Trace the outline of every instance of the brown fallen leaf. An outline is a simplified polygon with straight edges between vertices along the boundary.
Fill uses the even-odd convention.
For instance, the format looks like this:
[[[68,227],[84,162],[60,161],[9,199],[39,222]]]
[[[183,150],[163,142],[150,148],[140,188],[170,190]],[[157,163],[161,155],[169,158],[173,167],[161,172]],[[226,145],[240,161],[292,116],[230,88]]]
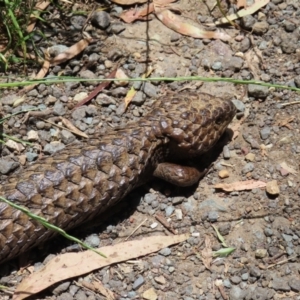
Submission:
[[[206,24],[207,26],[211,26],[225,24],[229,22],[248,15],[251,15],[266,5],[271,1],[269,0],[256,0],[253,4],[245,8],[240,10],[237,12],[233,14],[223,18],[218,21],[214,22],[215,23]]]
[[[298,174],[298,173],[295,169],[290,166],[288,166],[286,162],[282,162],[281,164],[280,162],[280,166],[284,169],[288,171],[290,173],[294,175]]]
[[[225,33],[214,31],[206,31],[199,28],[193,25],[189,24],[185,22],[178,16],[174,14],[170,11],[166,9],[164,10],[155,11],[155,13],[157,17],[164,25],[173,30],[181,34],[193,37],[195,38],[220,39],[224,41],[227,41],[231,39],[231,37]]]
[[[27,27],[27,31],[28,33],[32,32],[35,26],[37,19],[37,18],[41,13],[41,12],[45,10],[51,2],[49,1],[38,1],[33,9],[34,12],[35,10],[35,14],[31,14],[30,17],[30,22]]]
[[[55,257],[47,263],[45,267],[38,271],[30,275],[21,282],[14,293],[13,300],[20,300],[36,294],[41,291],[58,282],[85,274],[109,265],[135,258],[144,256],[170,246],[184,241],[189,238],[189,234],[181,234],[183,235],[165,236],[155,236],[144,238],[140,240],[130,241],[100,248],[98,250],[105,254],[108,258],[103,258],[91,250],[78,253],[67,253],[59,255]]]
[[[73,133],[79,136],[86,138],[88,138],[88,135],[87,135],[74,126],[70,121],[62,117],[60,117],[60,119],[65,126]]]
[[[152,2],[151,4],[143,6],[142,8],[136,9],[131,9],[122,13],[119,17],[125,22],[127,23],[131,23],[136,20],[144,20],[147,18],[145,18],[146,16],[154,11],[154,6]],[[149,20],[149,16],[147,19],[148,20]]]
[[[205,246],[203,250],[201,252],[201,258],[204,265],[209,271],[210,269],[213,256],[213,254],[211,246],[211,241],[208,235],[206,235],[205,238]]]
[[[136,20],[148,20],[148,21],[152,18],[147,17],[146,19],[146,16],[150,14],[154,11],[154,3],[150,3],[149,5],[147,2],[147,4],[142,7],[143,8],[136,9],[132,9],[124,12],[119,16],[123,21],[127,23],[131,23]],[[174,2],[177,0],[156,0],[155,3],[160,7],[164,7],[169,4]]]
[[[50,67],[50,57],[47,51],[46,51],[44,55],[45,55],[45,59],[42,67],[38,73],[34,78],[35,79],[41,79],[45,77],[48,72],[48,71]],[[32,90],[37,84],[34,84],[27,86],[22,89],[18,92],[18,95],[23,95]]]
[[[295,116],[292,116],[288,117],[288,118],[277,122],[277,125],[280,127],[286,127],[291,130],[293,129],[291,125],[289,123],[293,122],[295,120]]]
[[[110,81],[104,81],[96,87],[88,96],[77,104],[74,108],[75,109],[83,105],[88,102],[96,96],[106,87],[112,82]],[[114,79],[118,68],[118,66],[104,79]]]
[[[59,54],[51,60],[51,66],[55,66],[60,64],[71,59],[83,51],[93,40],[91,37],[87,36],[67,49],[65,52]]]
[[[127,5],[140,4],[148,2],[148,0],[110,0],[114,3],[116,3],[122,5]]]
[[[106,297],[107,300],[116,300],[116,298],[113,293],[113,292],[108,289],[98,280],[90,283],[84,280],[79,283],[76,285],[87,288],[94,292],[99,293]]]
[[[250,180],[246,180],[248,181],[239,181],[231,183],[221,183],[214,185],[214,188],[219,189],[221,189],[228,192],[236,191],[249,190],[257,188],[263,188],[266,186],[266,182],[260,181]]]

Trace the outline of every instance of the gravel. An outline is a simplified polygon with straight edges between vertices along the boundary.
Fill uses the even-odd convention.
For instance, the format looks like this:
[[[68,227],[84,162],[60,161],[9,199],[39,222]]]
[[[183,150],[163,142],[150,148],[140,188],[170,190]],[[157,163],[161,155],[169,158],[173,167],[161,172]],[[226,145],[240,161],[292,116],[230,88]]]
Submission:
[[[191,89],[198,93],[204,92],[232,100],[237,108],[237,118],[231,126],[236,136],[234,141],[220,147],[212,161],[207,158],[189,162],[203,167],[212,162],[216,162],[197,186],[190,188],[178,188],[160,181],[152,181],[130,194],[121,204],[117,214],[111,217],[99,228],[94,223],[83,233],[79,231],[78,236],[93,247],[113,245],[130,236],[129,241],[153,235],[171,235],[170,230],[191,235],[185,242],[162,249],[156,253],[96,270],[83,279],[92,282],[93,275],[121,299],[223,299],[215,281],[220,280],[225,294],[229,299],[289,299],[300,292],[298,259],[300,234],[299,219],[299,161],[300,137],[297,129],[300,112],[297,104],[286,106],[281,104],[300,100],[296,92],[253,84],[245,87],[224,82],[210,83],[188,82],[146,82],[136,81],[124,86],[110,84],[85,106],[74,109],[76,104],[88,96],[99,82],[70,82],[59,84],[40,84],[27,93],[22,105],[16,106],[15,101],[19,99],[14,90],[4,90],[0,100],[4,116],[28,108],[52,108],[54,112],[44,118],[30,117],[24,124],[21,113],[3,122],[4,133],[32,142],[31,144],[2,145],[0,163],[1,183],[20,168],[28,168],[30,163],[44,156],[53,155],[82,137],[61,127],[63,117],[91,137],[106,133],[111,127],[137,120],[151,109],[153,101],[159,96],[167,97],[169,92],[180,96],[182,89]],[[171,31],[156,19],[149,21],[151,42],[148,51],[143,35],[146,23],[138,21],[128,25],[118,17],[126,8],[115,5],[104,11],[96,9],[88,23],[86,16],[78,15],[48,21],[54,30],[65,29],[51,38],[50,45],[41,36],[37,37],[42,48],[50,48],[51,56],[59,55],[82,38],[79,34],[82,30],[89,32],[95,40],[81,54],[63,64],[50,68],[49,77],[60,74],[95,79],[107,77],[118,63],[129,78],[147,75],[176,77],[193,75],[209,77],[228,77],[300,87],[299,40],[299,9],[297,1],[273,0],[256,13],[241,18],[237,21],[249,34],[230,27],[221,29],[233,37],[228,44],[220,40],[194,39]],[[105,297],[76,285],[81,279],[77,278],[58,284],[44,292],[45,297],[53,299],[105,299]],[[58,237],[41,249],[30,253],[28,262],[34,265],[34,273],[60,252],[81,251],[80,247]],[[215,259],[209,270],[204,266],[202,252],[208,241],[213,252],[223,248],[211,223],[216,227],[228,246],[237,249],[229,256]],[[17,263],[13,261],[2,267],[0,283],[14,288],[28,273],[18,271]],[[217,183],[237,184],[245,180],[268,182],[267,189],[256,188],[230,192],[214,189]],[[210,16],[198,1],[188,17],[206,24],[218,18],[214,9]],[[137,91],[130,104],[125,109],[124,100],[131,86]],[[220,170],[226,170],[229,175],[221,179],[218,175]],[[168,228],[156,218],[158,213],[164,218]],[[59,13],[51,3],[48,11]],[[289,166],[288,170],[279,166],[283,161]],[[9,299],[2,291],[0,298]],[[154,71],[148,74],[150,64]],[[235,12],[233,6],[226,11]],[[29,68],[29,74],[37,71]]]

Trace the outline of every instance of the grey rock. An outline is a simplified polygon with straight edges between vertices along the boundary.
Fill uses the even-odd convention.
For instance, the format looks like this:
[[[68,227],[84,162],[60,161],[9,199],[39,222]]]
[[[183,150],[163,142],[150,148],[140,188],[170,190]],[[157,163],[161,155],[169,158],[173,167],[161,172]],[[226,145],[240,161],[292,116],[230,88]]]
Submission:
[[[95,106],[91,105],[90,105],[86,107],[86,113],[90,116],[94,116],[98,115],[98,112]]]
[[[242,172],[244,174],[246,174],[253,171],[254,169],[254,164],[250,162],[248,163],[243,167]]]
[[[259,43],[259,48],[260,50],[264,50],[268,48],[268,43],[265,41],[261,41],[260,45]]]
[[[175,42],[179,40],[181,37],[181,35],[176,32],[172,32],[170,39],[171,42]]]
[[[101,93],[101,94],[98,95],[96,99],[97,104],[104,106],[107,106],[111,104],[116,104],[116,102],[114,98],[112,97]]]
[[[293,255],[295,252],[292,248],[293,247],[286,247],[286,251],[289,256]]]
[[[287,242],[291,242],[293,240],[293,236],[291,235],[285,234],[283,233],[282,235],[283,239]]]
[[[84,70],[79,73],[79,74],[81,78],[88,79],[97,79],[97,75],[91,71],[89,70]],[[89,83],[88,81],[86,84],[91,84],[95,83],[94,81],[92,82]]]
[[[52,58],[53,57],[54,57],[66,51],[68,48],[67,46],[58,44],[59,45],[55,45],[48,48],[48,52]]]
[[[211,67],[213,70],[218,71],[223,69],[223,66],[221,62],[217,61],[218,62],[214,62]]]
[[[224,159],[230,159],[231,156],[230,151],[228,146],[227,145],[223,147],[223,155]]]
[[[69,288],[70,284],[70,282],[66,281],[68,282],[64,282],[58,285],[53,289],[52,288],[52,292],[54,295],[58,295],[64,292]]]
[[[231,70],[235,72],[239,71],[242,67],[244,63],[244,61],[243,59],[239,57],[234,56],[232,57],[224,63],[224,69],[229,70]]]
[[[91,18],[91,22],[93,26],[97,27],[104,30],[105,29],[110,25],[110,17],[108,13],[104,11],[98,11],[94,12]]]
[[[30,162],[34,161],[38,156],[38,154],[33,152],[27,152],[25,153],[27,161]]]
[[[69,288],[69,293],[73,296],[76,294],[79,289],[79,286],[77,286],[73,284],[73,286],[72,284]]]
[[[87,297],[84,291],[83,290],[79,290],[76,294],[75,296],[75,300],[87,300]]]
[[[108,59],[112,61],[115,61],[122,57],[123,57],[124,53],[123,49],[118,48],[114,47],[108,52],[107,57]]]
[[[71,23],[75,29],[80,30],[82,29],[86,22],[86,17],[85,17],[81,15],[75,15],[71,17],[70,20]]]
[[[243,281],[247,281],[249,277],[249,273],[245,273],[241,275],[241,277]]]
[[[118,34],[123,31],[125,30],[125,26],[121,23],[115,23],[111,25],[110,31],[114,34]]]
[[[233,287],[232,286],[232,285],[229,279],[225,279],[223,282],[224,287],[229,288]]]
[[[89,236],[85,239],[85,243],[87,244],[91,247],[95,248],[99,246],[100,244],[100,239],[98,235],[97,234],[93,234]]]
[[[64,107],[63,103],[59,101],[57,101],[54,106],[53,109],[53,114],[58,116],[62,116],[66,113],[66,109]]]
[[[27,93],[27,96],[33,97],[37,97],[39,93],[38,92],[36,89],[35,89],[31,90],[31,91]]]
[[[253,84],[249,84],[248,87],[248,92],[249,96],[251,96],[255,98],[259,98],[263,99],[267,97],[269,92],[268,87],[264,86],[257,85]]]
[[[209,211],[208,216],[208,220],[211,222],[216,222],[218,220],[219,216],[218,212],[216,211]]]
[[[63,143],[55,141],[56,142],[53,142],[46,144],[44,148],[44,152],[47,154],[53,154],[65,148],[65,145]]]
[[[241,288],[237,286],[233,286],[230,291],[230,299],[233,300],[242,300],[244,297],[246,293]]]
[[[9,161],[5,159],[1,159],[0,157],[0,173],[4,175],[9,173],[10,172],[14,170],[18,167],[19,167],[19,163],[13,161]]]
[[[38,121],[36,124],[37,129],[43,129],[45,126],[45,122],[43,121]]]
[[[149,82],[145,82],[142,88],[142,90],[147,96],[155,98],[156,96],[157,98],[157,89],[153,84]]]
[[[251,276],[254,277],[259,278],[261,276],[261,272],[259,268],[254,266],[251,266],[249,271]]]
[[[261,139],[264,140],[268,139],[270,135],[271,131],[271,128],[269,127],[264,127],[260,132]]]
[[[228,235],[231,229],[231,227],[230,223],[223,223],[225,224],[220,224],[218,227],[218,229],[221,235],[224,236]]]
[[[111,13],[115,16],[119,16],[123,11],[123,8],[119,6],[115,6],[111,9]]]
[[[125,96],[127,92],[127,89],[123,87],[118,87],[112,90],[112,96],[118,97],[123,96]]]
[[[168,206],[165,210],[166,217],[167,217],[171,216],[174,211],[175,208],[172,206]]]
[[[156,200],[155,200],[151,202],[151,207],[153,208],[157,208],[159,206],[159,202]]]
[[[247,290],[247,294],[245,298],[247,300],[271,300],[275,293],[273,290],[252,285]]]
[[[288,280],[285,278],[283,278],[275,277],[272,282],[272,286],[274,290],[278,291],[282,291],[289,292],[291,289],[288,283]]]
[[[262,22],[257,22],[254,24],[252,29],[254,33],[261,35],[267,32],[269,28],[269,26],[268,22],[264,21],[260,21]]]
[[[236,276],[232,276],[230,279],[233,284],[239,284],[241,281],[242,280],[241,277],[234,275]]]
[[[262,73],[260,79],[261,77],[261,80],[265,82],[269,82],[271,79],[270,75],[265,73]]]
[[[293,32],[297,27],[295,23],[285,20],[284,23],[284,27],[287,32]]]
[[[284,39],[281,43],[281,48],[283,52],[287,54],[291,54],[295,52],[297,48],[297,40],[293,39]]]
[[[157,196],[155,194],[151,193],[147,193],[144,197],[144,201],[149,204],[151,204],[151,202],[157,199]]]
[[[96,62],[100,59],[100,55],[96,53],[92,53],[89,57],[89,61],[92,62]]]
[[[132,285],[133,290],[136,290],[141,287],[144,283],[145,282],[143,276],[139,275],[137,279],[134,281],[133,286]]]
[[[136,296],[136,292],[135,291],[132,291],[128,292],[127,296],[131,299],[134,299]]]
[[[74,300],[73,296],[69,293],[64,293],[60,295],[55,299],[60,300]]]
[[[75,120],[82,120],[86,115],[86,107],[84,106],[82,106],[76,109],[72,112],[72,118]]]
[[[180,196],[177,196],[172,199],[172,204],[175,205],[182,203],[184,201],[184,197]]]
[[[144,103],[146,99],[146,97],[144,93],[140,91],[138,91],[133,98],[132,101],[133,104],[140,105]]]
[[[201,65],[202,67],[206,69],[210,69],[211,65],[211,63],[209,59],[208,58],[204,58],[203,60],[202,58]]]
[[[294,78],[294,81],[297,88],[300,88],[300,76],[298,76]]]
[[[160,255],[156,255],[153,257],[151,257],[151,263],[154,268],[156,268],[160,266],[164,259],[164,256]]]
[[[171,249],[169,248],[164,248],[160,250],[159,253],[160,254],[164,256],[169,256],[171,253]]]
[[[299,293],[300,291],[300,280],[298,276],[296,276],[292,278],[288,281],[289,286],[291,287],[292,291]]]
[[[251,44],[249,38],[248,39],[247,37],[243,39],[240,44],[240,50],[241,52],[245,52],[250,48]]]
[[[134,81],[132,86],[134,86],[132,87],[136,90],[139,90],[141,88],[142,84],[142,82],[140,81]],[[134,75],[131,77],[135,78],[133,77],[138,77],[138,74],[137,76]]]
[[[264,234],[268,237],[271,237],[273,234],[273,230],[269,228],[265,228],[264,230]]]
[[[252,15],[248,15],[241,18],[241,25],[246,29],[251,30],[253,26],[256,22],[256,20]]]
[[[69,144],[75,141],[76,138],[74,134],[71,132],[67,130],[63,129],[60,133],[61,134],[61,138],[64,144]]]
[[[228,210],[223,206],[219,205],[214,199],[207,199],[199,203],[199,208],[202,209],[206,207],[212,208],[222,212],[226,212]],[[195,205],[197,205],[197,202],[195,202]],[[185,206],[186,203],[182,204]],[[192,209],[194,209],[193,206]]]
[[[232,101],[237,109],[239,113],[240,112],[244,112],[245,110],[245,105],[242,101],[235,99],[232,100]]]

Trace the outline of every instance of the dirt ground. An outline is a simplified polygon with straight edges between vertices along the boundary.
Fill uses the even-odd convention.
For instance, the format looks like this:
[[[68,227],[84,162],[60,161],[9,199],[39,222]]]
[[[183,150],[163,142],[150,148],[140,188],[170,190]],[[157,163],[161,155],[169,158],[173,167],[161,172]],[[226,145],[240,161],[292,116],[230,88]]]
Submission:
[[[233,300],[300,299],[300,192],[299,169],[300,139],[300,102],[284,105],[300,99],[296,91],[256,85],[243,85],[224,82],[187,81],[133,82],[123,86],[112,84],[83,108],[73,111],[74,104],[94,90],[98,83],[71,82],[47,85],[42,83],[26,94],[23,103],[14,107],[17,89],[2,91],[0,100],[3,116],[33,107],[42,109],[53,108],[53,113],[41,119],[32,117],[26,122],[21,121],[25,114],[15,115],[3,124],[3,132],[28,141],[30,131],[38,134],[33,146],[26,146],[20,150],[4,144],[0,153],[0,179],[2,183],[14,172],[43,155],[52,154],[80,137],[55,127],[45,120],[58,123],[61,116],[69,120],[78,128],[90,136],[102,132],[109,126],[125,124],[129,121],[135,121],[151,109],[151,101],[170,92],[180,94],[183,90],[209,94],[234,101],[239,111],[230,126],[235,138],[222,148],[209,172],[194,188],[175,188],[161,181],[152,181],[128,195],[118,210],[98,226],[76,229],[73,234],[95,247],[118,244],[142,224],[130,237],[130,241],[157,235],[174,235],[155,216],[159,213],[177,233],[190,233],[186,241],[134,260],[112,265],[79,277],[68,279],[46,290],[30,299],[84,300],[109,299],[94,290],[86,288],[82,282],[90,283],[97,279],[119,299],[179,300],[229,299]],[[178,77],[183,76],[224,77],[247,80],[254,80],[300,88],[300,5],[298,0],[272,0],[257,12],[239,19],[236,28],[225,26],[216,28],[232,37],[226,42],[216,39],[197,39],[179,34],[168,28],[153,15],[151,20],[126,24],[117,17],[126,8],[112,3],[106,11],[96,11],[100,14],[85,29],[95,40],[80,55],[63,64],[51,68],[49,75],[75,76],[92,79],[108,76],[120,61],[120,66],[129,77],[141,77],[150,67],[154,70],[149,77]],[[55,255],[79,249],[74,244],[59,237],[18,259],[3,264],[0,269],[0,284],[9,287],[9,291],[0,291],[0,299],[10,299],[17,284],[31,273],[41,269],[47,261]],[[47,33],[47,39],[40,38],[39,47],[51,47],[53,51],[62,51],[82,38],[81,31],[87,17],[80,15],[64,15],[55,5],[49,5],[47,19],[50,23],[38,25],[40,30]],[[216,8],[209,12],[210,2],[180,0],[178,4],[183,18],[201,27],[221,17],[220,11]],[[225,240],[227,247],[234,247],[236,251],[225,257],[213,258],[209,270],[203,263],[203,250],[209,241],[213,252],[221,249],[222,245],[212,224],[216,227]],[[227,192],[214,186],[220,183],[231,183],[237,188],[250,179],[253,183],[253,188]],[[124,97],[132,84],[138,92],[126,112],[122,114]],[[225,11],[233,14],[235,5],[223,3]],[[79,3],[77,9],[91,11],[91,6]],[[18,68],[11,70],[10,78],[18,78]],[[267,187],[258,187],[259,182],[267,183]],[[254,1],[247,1],[249,7]]]

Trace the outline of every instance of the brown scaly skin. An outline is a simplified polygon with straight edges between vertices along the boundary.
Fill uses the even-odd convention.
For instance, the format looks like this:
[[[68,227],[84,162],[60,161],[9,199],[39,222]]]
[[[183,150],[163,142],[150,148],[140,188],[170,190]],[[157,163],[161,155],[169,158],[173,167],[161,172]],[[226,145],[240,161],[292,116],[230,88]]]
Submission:
[[[108,134],[68,147],[55,155],[41,160],[20,171],[1,184],[0,189],[0,195],[17,204],[25,207],[35,214],[39,215],[66,231],[94,218],[118,202],[133,189],[146,181],[151,177],[158,164],[171,161],[175,158],[186,159],[200,155],[210,149],[218,140],[223,133],[235,114],[236,110],[232,102],[213,97],[206,94],[195,95],[191,93],[156,101],[153,111],[135,123],[131,123],[123,128],[112,129]],[[0,263],[12,258],[52,237],[54,233],[28,217],[23,213],[11,207],[4,202],[0,202]]]

